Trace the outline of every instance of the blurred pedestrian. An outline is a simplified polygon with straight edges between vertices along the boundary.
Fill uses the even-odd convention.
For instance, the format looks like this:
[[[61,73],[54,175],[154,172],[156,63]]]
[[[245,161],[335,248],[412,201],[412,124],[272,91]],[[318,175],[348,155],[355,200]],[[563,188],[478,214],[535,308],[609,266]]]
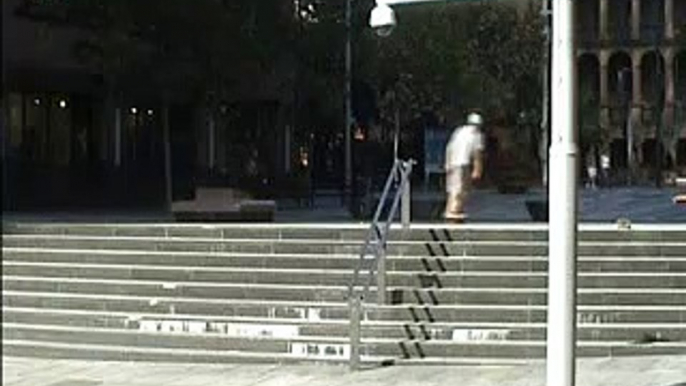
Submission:
[[[610,186],[610,175],[611,163],[611,159],[609,154],[603,153],[600,158],[601,168],[601,178],[603,186]]]
[[[597,187],[598,170],[595,153],[594,153],[593,149],[588,152],[586,159],[587,178],[588,177],[586,185],[587,188],[596,189]]]
[[[445,212],[445,220],[453,222],[462,222],[465,218],[464,207],[473,182],[481,179],[483,172],[483,159],[484,143],[482,131],[483,119],[479,113],[470,113],[467,118],[467,123],[455,129],[451,136],[446,148],[445,166],[446,174],[446,190],[447,196]]]

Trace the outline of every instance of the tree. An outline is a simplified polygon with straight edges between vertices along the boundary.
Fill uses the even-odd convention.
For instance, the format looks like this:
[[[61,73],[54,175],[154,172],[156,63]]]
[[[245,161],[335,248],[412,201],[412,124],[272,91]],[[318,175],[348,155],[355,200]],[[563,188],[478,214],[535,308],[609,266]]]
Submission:
[[[218,99],[231,93],[238,80],[255,73],[268,71],[282,54],[288,50],[292,40],[292,27],[282,5],[266,0],[253,1],[245,0],[148,0],[144,1],[128,0],[74,0],[66,2],[59,1],[25,0],[21,10],[22,15],[47,23],[79,28],[88,32],[74,45],[74,53],[83,63],[104,76],[107,88],[113,93],[136,93],[153,91],[172,97],[191,99],[214,94]]]
[[[442,5],[397,8],[399,26],[389,38],[377,38],[369,28],[358,47],[368,61],[356,64],[358,75],[377,87],[381,125],[392,127],[395,108],[399,107],[403,129],[409,130],[424,112],[432,112],[454,125],[464,117],[465,110],[479,107],[490,120],[496,118],[511,131],[519,131],[512,138],[524,139],[528,142],[535,142],[537,137],[537,123],[540,119],[541,81],[540,72],[543,51],[542,20],[534,1],[524,8],[516,8],[511,4],[457,4],[448,2]],[[531,145],[530,158],[535,157],[536,147]]]
[[[169,116],[169,104],[180,102],[218,109],[228,100],[236,100],[237,87],[247,79],[255,80],[265,74],[277,71],[292,47],[293,30],[292,15],[284,3],[267,0],[115,0],[75,0],[67,1],[25,0],[19,12],[23,16],[46,23],[79,30],[81,38],[74,43],[73,51],[79,61],[94,73],[102,75],[110,104],[121,106],[126,99],[143,99],[161,106],[165,149],[165,169],[168,205],[171,203],[171,182]]]

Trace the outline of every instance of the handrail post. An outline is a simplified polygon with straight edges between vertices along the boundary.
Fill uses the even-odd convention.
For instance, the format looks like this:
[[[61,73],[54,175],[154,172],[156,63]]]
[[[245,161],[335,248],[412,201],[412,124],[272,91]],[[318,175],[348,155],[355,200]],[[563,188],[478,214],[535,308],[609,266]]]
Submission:
[[[350,329],[349,333],[350,337],[350,351],[349,362],[350,370],[355,371],[359,370],[360,366],[360,353],[361,331],[361,306],[362,300],[360,294],[355,293],[349,298],[350,304],[350,323],[349,327]]]
[[[385,245],[382,245],[380,249],[379,254],[377,258],[377,305],[384,305],[386,302],[386,260]],[[385,243],[385,240],[382,241]]]
[[[402,183],[401,215],[402,228],[405,230],[409,229],[411,218],[411,183],[410,178],[412,170],[412,161],[404,162],[405,170],[403,175],[404,177]]]

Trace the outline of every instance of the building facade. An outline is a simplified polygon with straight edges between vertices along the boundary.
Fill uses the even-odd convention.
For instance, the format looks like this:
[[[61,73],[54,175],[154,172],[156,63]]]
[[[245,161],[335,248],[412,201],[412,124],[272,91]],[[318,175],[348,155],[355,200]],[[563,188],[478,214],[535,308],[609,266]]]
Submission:
[[[575,2],[577,20],[577,67],[579,82],[580,125],[582,131],[594,127],[599,127],[601,134],[598,152],[610,154],[614,170],[631,168],[639,174],[655,168],[659,159],[665,169],[686,175],[686,46],[686,0],[579,0]]]
[[[272,72],[244,78],[231,95],[211,110],[200,101],[187,98],[174,101],[169,107],[169,136],[166,142],[162,122],[162,102],[155,90],[140,90],[114,96],[101,74],[79,61],[79,42],[87,38],[88,30],[64,24],[47,24],[22,0],[2,0],[3,51],[6,86],[3,92],[3,145],[5,180],[4,203],[7,208],[56,208],[117,205],[129,208],[135,204],[158,207],[166,203],[166,154],[168,147],[174,198],[186,198],[198,184],[235,184],[235,178],[246,172],[247,159],[256,154],[261,174],[271,177],[287,169],[284,142],[287,138],[292,108],[292,80],[289,76],[287,60]]]

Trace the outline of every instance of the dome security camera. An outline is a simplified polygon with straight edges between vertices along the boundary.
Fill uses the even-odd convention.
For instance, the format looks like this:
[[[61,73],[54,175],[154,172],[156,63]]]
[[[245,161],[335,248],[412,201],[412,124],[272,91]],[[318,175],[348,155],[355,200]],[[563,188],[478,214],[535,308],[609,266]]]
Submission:
[[[378,36],[385,37],[389,36],[394,29],[397,23],[395,13],[391,7],[385,4],[378,4],[371,12],[369,24],[374,29]]]

